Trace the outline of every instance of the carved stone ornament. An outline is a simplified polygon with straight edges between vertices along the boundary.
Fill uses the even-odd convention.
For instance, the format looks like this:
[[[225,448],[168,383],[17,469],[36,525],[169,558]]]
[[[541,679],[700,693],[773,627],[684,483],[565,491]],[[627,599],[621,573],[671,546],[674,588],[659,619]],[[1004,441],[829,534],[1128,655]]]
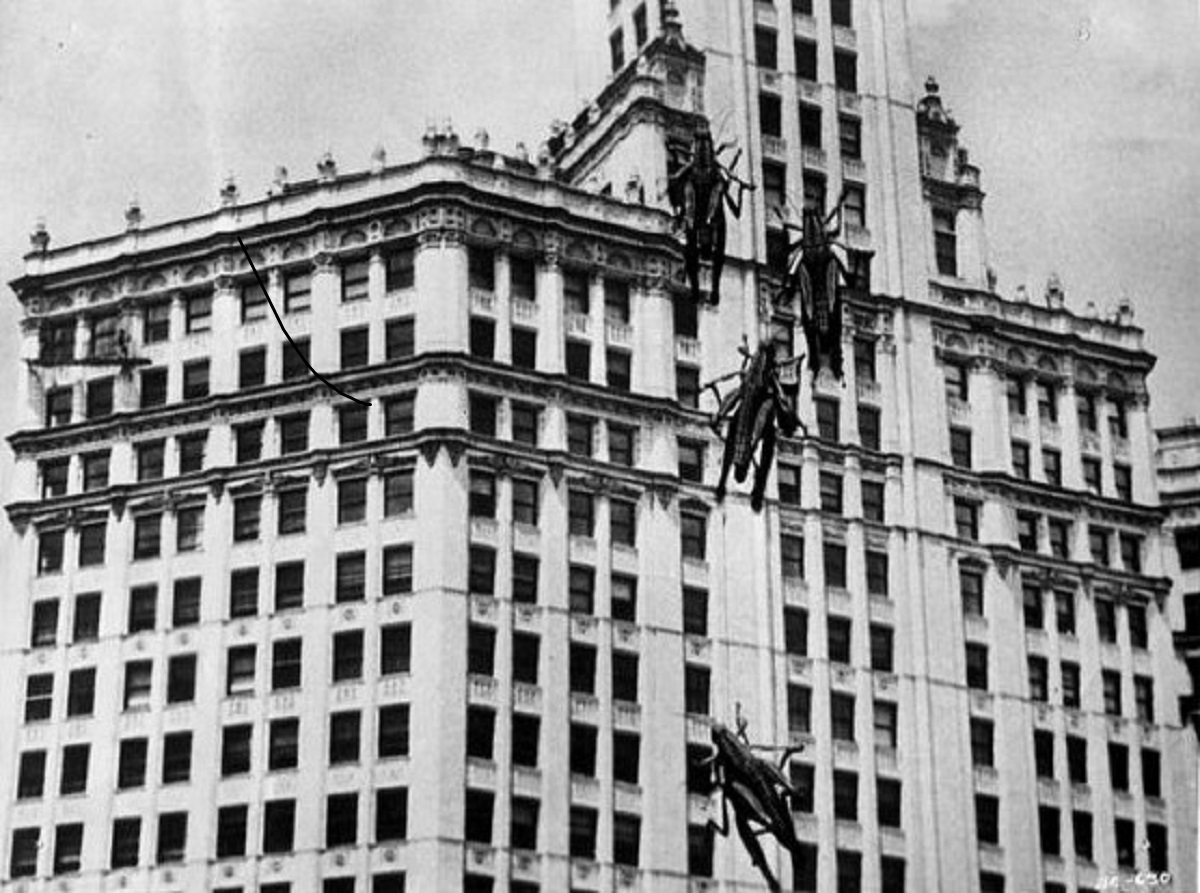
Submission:
[[[318,486],[323,485],[328,471],[328,462],[324,458],[314,462],[312,471],[313,477]]]
[[[457,468],[462,457],[466,451],[466,445],[462,440],[446,440],[445,445],[452,467]]]
[[[562,482],[565,468],[562,462],[557,460],[552,460],[547,463],[547,470],[550,476],[553,486],[556,488],[560,486]]]
[[[435,463],[441,444],[439,441],[431,439],[420,443],[418,447],[419,451],[427,466],[432,468]]]

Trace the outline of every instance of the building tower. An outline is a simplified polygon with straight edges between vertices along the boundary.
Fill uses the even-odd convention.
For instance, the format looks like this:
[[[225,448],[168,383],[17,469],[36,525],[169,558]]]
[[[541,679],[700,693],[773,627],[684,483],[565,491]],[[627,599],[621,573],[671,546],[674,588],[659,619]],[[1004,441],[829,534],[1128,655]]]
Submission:
[[[1038,302],[996,294],[987,272],[979,180],[933,82],[917,97],[908,76],[904,6],[878,0],[657,4],[618,0],[597,33],[616,69],[584,112],[555,128],[537,159],[505,155],[432,127],[419,160],[346,173],[327,155],[309,180],[278,179],[261,200],[228,183],[211,213],[153,225],[138,207],[121,233],[59,248],[40,227],[14,290],[24,309],[15,490],[6,505],[13,556],[0,651],[0,704],[16,721],[1,728],[3,890],[257,890],[275,893],[423,890],[756,890],[761,880],[736,840],[713,840],[704,770],[712,720],[730,721],[739,707],[756,742],[806,746],[791,763],[800,870],[770,846],[774,872],[799,890],[1094,890],[1111,874],[1170,867],[1180,888],[1194,887],[1195,770],[1178,712],[1183,683],[1174,649],[1144,381],[1154,363],[1128,313],[1106,321],[1072,312],[1056,279]],[[700,385],[734,370],[740,340],[769,332],[788,353],[797,342],[791,309],[772,307],[779,207],[847,195],[846,382],[802,380],[803,436],[784,440],[761,514],[739,489],[714,499],[720,445],[707,425],[713,397]],[[703,116],[737,137],[757,189],[736,227],[719,308],[692,307],[662,189],[671,141]],[[289,334],[280,333],[254,272],[259,271]]]

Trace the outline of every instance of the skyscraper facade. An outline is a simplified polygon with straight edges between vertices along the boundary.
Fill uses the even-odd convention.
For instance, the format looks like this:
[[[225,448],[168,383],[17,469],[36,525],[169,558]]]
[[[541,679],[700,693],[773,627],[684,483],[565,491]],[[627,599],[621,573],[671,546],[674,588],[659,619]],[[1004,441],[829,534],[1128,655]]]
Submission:
[[[1038,298],[999,295],[987,267],[980,178],[932,81],[918,96],[909,73],[903,5],[874,0],[662,4],[578,5],[578,31],[609,55],[594,101],[529,160],[432,128],[421,158],[345,173],[326,155],[312,180],[276,182],[264,199],[246,199],[229,183],[212,213],[151,226],[131,207],[124,233],[57,248],[39,228],[14,289],[24,308],[16,487],[7,504],[12,552],[0,702],[14,719],[0,734],[5,889],[308,891],[754,889],[762,880],[735,837],[716,838],[706,768],[711,722],[743,719],[754,743],[805,747],[784,768],[795,784],[796,860],[768,845],[772,870],[795,890],[1092,890],[1139,871],[1171,871],[1180,890],[1195,885],[1195,741],[1182,725],[1145,380],[1154,362],[1127,312],[1107,321],[1071,313],[1057,280]],[[801,433],[783,440],[761,513],[738,485],[715,499],[721,444],[707,424],[716,401],[705,383],[739,370],[742,339],[798,355],[804,342],[778,276],[789,255],[784,220],[843,201],[845,378],[801,375]],[[719,306],[693,305],[665,195],[674,157],[704,122],[741,151],[736,173],[756,184],[733,219]]]

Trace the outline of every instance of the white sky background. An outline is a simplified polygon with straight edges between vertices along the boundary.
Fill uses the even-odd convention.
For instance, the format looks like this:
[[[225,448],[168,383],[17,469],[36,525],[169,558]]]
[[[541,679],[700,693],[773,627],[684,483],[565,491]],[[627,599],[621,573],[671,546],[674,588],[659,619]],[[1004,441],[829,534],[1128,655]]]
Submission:
[[[507,152],[521,139],[535,152],[552,118],[572,118],[584,97],[574,77],[571,0],[256,0],[252,3],[223,0],[2,0],[0,8],[0,276],[6,282],[21,274],[32,223],[44,215],[55,246],[122,231],[128,199],[137,193],[148,225],[213,208],[224,176],[233,171],[244,198],[262,196],[280,163],[297,179],[314,176],[314,161],[329,148],[343,170],[362,170],[379,143],[394,161],[415,157],[427,120],[450,118],[468,143],[481,125],[491,133],[492,147]],[[1200,412],[1200,304],[1192,294],[1200,278],[1200,41],[1195,0],[912,0],[914,77],[935,74],[983,176],[992,259],[1004,295],[1023,282],[1038,297],[1050,270],[1059,271],[1073,310],[1093,299],[1103,311],[1127,292],[1159,363],[1151,382],[1153,420],[1160,426]],[[18,303],[5,288],[0,299],[0,358],[10,364],[18,349]],[[0,434],[12,430],[12,390],[0,400]],[[4,493],[9,454],[0,448],[0,493]]]

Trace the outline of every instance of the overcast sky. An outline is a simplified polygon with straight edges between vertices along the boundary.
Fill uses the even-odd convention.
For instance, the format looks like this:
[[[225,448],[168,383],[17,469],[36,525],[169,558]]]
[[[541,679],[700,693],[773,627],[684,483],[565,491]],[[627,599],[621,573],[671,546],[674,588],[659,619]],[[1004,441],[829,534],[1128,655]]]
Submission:
[[[522,140],[535,148],[553,117],[571,118],[583,99],[571,59],[571,0],[256,0],[252,3],[229,0],[1,0],[0,5],[0,164],[4,201],[0,217],[0,274],[6,282],[20,274],[31,226],[42,215],[57,245],[120,231],[127,202],[136,192],[149,224],[211,209],[225,175],[235,173],[244,197],[262,195],[280,163],[298,177],[313,176],[315,160],[328,148],[345,171],[364,168],[378,143],[396,160],[413,157],[427,120],[451,118],[467,139],[482,125],[502,151]],[[1103,310],[1125,293],[1133,300],[1150,349],[1161,358],[1151,382],[1153,419],[1160,426],[1200,412],[1200,363],[1195,359],[1200,307],[1193,294],[1200,277],[1200,52],[1196,0],[910,0],[914,75],[935,74],[983,176],[992,260],[1004,294],[1024,282],[1039,296],[1048,272],[1059,271],[1074,309],[1093,299]],[[0,358],[16,356],[18,304],[6,288],[0,302]],[[0,433],[11,429],[11,404],[0,400]]]

